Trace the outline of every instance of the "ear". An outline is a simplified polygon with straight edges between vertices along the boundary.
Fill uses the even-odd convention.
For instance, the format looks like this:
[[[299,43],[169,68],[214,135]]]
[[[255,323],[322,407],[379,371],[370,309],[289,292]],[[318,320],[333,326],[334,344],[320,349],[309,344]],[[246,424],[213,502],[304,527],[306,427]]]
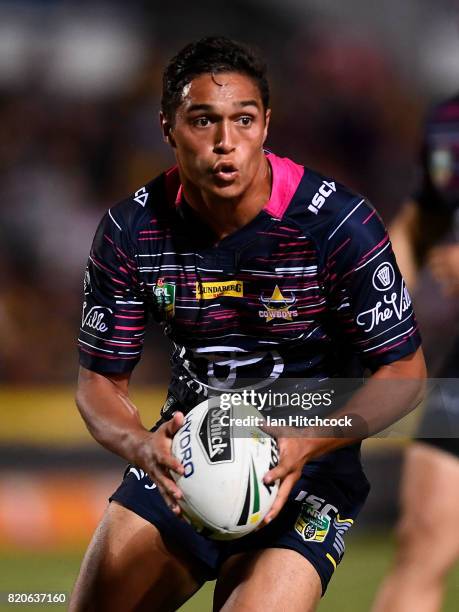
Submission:
[[[267,109],[265,115],[265,123],[263,140],[263,144],[264,144],[267,138],[269,126],[271,115],[271,109]]]
[[[167,119],[161,110],[159,116],[161,130],[163,134],[164,141],[171,145],[171,147],[175,148],[175,141],[172,134],[173,129],[172,125],[168,119]]]

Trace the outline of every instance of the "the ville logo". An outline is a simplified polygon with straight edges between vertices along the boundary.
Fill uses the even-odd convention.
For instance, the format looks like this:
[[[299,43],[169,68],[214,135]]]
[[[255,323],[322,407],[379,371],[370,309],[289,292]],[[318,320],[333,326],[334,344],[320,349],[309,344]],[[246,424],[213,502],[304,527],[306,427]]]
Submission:
[[[164,314],[167,319],[172,318],[175,313],[175,304],[176,288],[174,283],[166,283],[163,278],[159,278],[157,282],[153,287],[153,292],[157,306]]]
[[[284,296],[277,285],[276,286],[270,298],[266,298],[262,295],[260,299],[265,309],[258,312],[259,317],[264,318],[269,322],[275,319],[281,319],[287,321],[292,321],[294,317],[298,317],[298,311],[292,308],[296,301],[295,295],[292,292],[288,298]]]
[[[232,412],[217,406],[209,408],[202,421],[199,427],[198,434],[201,443],[211,464],[230,462],[233,460],[233,446],[231,436],[231,427],[229,424],[223,425],[231,422]]]
[[[312,199],[311,203],[308,207],[308,210],[317,215],[319,211],[325,203],[326,199],[333,193],[336,192],[336,184],[332,181],[324,181],[319,189],[314,195]]]
[[[386,291],[392,288],[395,281],[395,273],[392,265],[388,262],[382,262],[376,269],[373,274],[372,282],[375,289],[379,291]]]
[[[231,297],[235,297],[239,298],[243,297],[243,281],[235,280],[230,281],[216,282],[204,282],[202,283],[196,282],[195,290],[197,299],[202,299],[206,300],[213,299],[224,296]]]
[[[99,306],[93,306],[86,312],[87,303],[83,303],[82,324],[82,329],[90,329],[100,333],[104,333],[108,331],[108,326],[109,322],[108,319],[111,319],[113,312],[110,308]]]
[[[411,297],[402,279],[399,292],[393,291],[392,293],[383,295],[382,300],[378,300],[375,306],[359,313],[356,318],[356,321],[359,326],[363,327],[365,332],[370,332],[381,323],[383,323],[395,317],[396,320],[401,321],[406,311],[411,311]]]

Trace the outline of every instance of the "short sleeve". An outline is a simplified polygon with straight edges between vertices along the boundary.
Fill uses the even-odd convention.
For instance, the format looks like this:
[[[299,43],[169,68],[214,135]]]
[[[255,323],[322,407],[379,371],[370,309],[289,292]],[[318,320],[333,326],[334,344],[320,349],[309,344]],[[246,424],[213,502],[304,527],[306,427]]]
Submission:
[[[329,299],[333,322],[342,341],[352,346],[353,352],[358,354],[363,364],[373,370],[402,358],[414,352],[422,344],[410,297],[396,262],[387,231],[375,209],[365,199],[351,204],[327,237],[325,269],[327,276]]]
[[[86,368],[101,373],[122,373],[132,370],[140,358],[147,317],[144,295],[138,277],[134,249],[128,237],[128,229],[123,225],[122,216],[111,210],[106,213],[97,230],[92,246],[84,278],[84,295],[80,333],[78,341],[80,364]]]

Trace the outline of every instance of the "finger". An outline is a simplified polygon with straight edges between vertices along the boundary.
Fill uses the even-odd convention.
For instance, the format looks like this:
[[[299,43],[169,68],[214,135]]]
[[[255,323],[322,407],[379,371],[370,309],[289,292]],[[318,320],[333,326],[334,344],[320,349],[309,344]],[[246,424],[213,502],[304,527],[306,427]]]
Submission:
[[[161,432],[161,428],[158,431],[159,436],[158,441],[160,442],[159,446],[160,452],[156,454],[155,461],[167,472],[171,470],[182,476],[185,470],[183,465],[179,459],[171,453],[172,445],[172,439],[183,424],[184,420],[184,415],[180,412],[176,412],[171,420],[166,423],[162,426],[164,428]],[[160,451],[164,448],[163,452]]]
[[[268,425],[265,419],[260,425],[257,426],[262,430],[262,431],[274,438],[277,439],[277,438],[281,431],[281,428],[277,427],[278,426]],[[261,415],[263,418],[264,419],[263,415]]]
[[[178,500],[174,495],[169,485],[160,479],[156,479],[155,482],[157,486],[160,493],[169,509],[177,515],[177,516],[181,514],[181,509],[179,505]]]
[[[166,490],[159,481],[158,483],[157,481],[157,487],[163,499],[168,507],[172,510],[176,506],[174,505],[178,505],[173,499],[171,496],[169,496]]]
[[[156,457],[156,462],[162,469],[166,474],[171,470],[179,475],[183,475],[185,470],[183,464],[170,452],[158,453]]]
[[[290,444],[289,440],[282,438],[278,439],[279,457],[279,464],[269,471],[264,475],[263,482],[268,485],[273,483],[278,479],[282,480],[291,470],[291,468],[287,459],[288,449]]]
[[[182,426],[184,423],[184,416],[182,412],[176,411],[170,420],[166,422],[165,427],[168,436],[172,438],[175,434]]]
[[[272,484],[274,482],[279,479],[282,481],[289,472],[290,471],[290,467],[281,461],[276,467],[266,473],[263,478],[263,482],[268,485]]]
[[[172,454],[172,441],[173,435],[171,432],[180,427],[180,423],[183,423],[183,413],[176,413],[171,421],[161,426],[155,434],[156,436],[156,451],[153,457],[155,463],[159,465],[167,472],[171,470],[182,476],[184,473],[184,467],[178,458]]]
[[[152,471],[151,477],[156,484],[164,490],[167,495],[175,500],[183,499],[183,493],[179,487],[174,480],[170,477],[168,472],[164,472],[161,468],[155,467]]]
[[[297,479],[297,474],[291,474],[283,480],[280,486],[275,500],[271,508],[263,520],[263,524],[266,525],[276,518],[282,508],[286,502],[293,486]]]

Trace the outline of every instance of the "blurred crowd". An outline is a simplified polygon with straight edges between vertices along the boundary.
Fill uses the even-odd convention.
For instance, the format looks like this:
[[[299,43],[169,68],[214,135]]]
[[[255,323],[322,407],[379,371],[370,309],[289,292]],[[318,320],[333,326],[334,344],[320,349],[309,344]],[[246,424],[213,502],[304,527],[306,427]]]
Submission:
[[[76,369],[75,338],[78,330],[83,269],[95,229],[103,211],[173,163],[173,156],[162,140],[158,124],[162,69],[169,56],[191,39],[210,33],[226,34],[258,46],[267,58],[272,86],[273,121],[268,147],[344,182],[370,198],[388,222],[414,185],[422,116],[435,95],[428,85],[406,74],[388,48],[360,32],[315,16],[300,23],[285,7],[282,16],[271,2],[263,9],[257,1],[237,3],[203,21],[213,3],[204,2],[200,16],[174,1],[159,9],[146,2],[133,3],[127,12],[122,2],[96,8],[92,3],[38,2],[0,4],[0,274],[0,383],[66,383],[74,380]],[[168,369],[167,345],[156,329],[136,377],[142,382],[164,382]],[[174,14],[180,16],[180,27],[165,31]]]

